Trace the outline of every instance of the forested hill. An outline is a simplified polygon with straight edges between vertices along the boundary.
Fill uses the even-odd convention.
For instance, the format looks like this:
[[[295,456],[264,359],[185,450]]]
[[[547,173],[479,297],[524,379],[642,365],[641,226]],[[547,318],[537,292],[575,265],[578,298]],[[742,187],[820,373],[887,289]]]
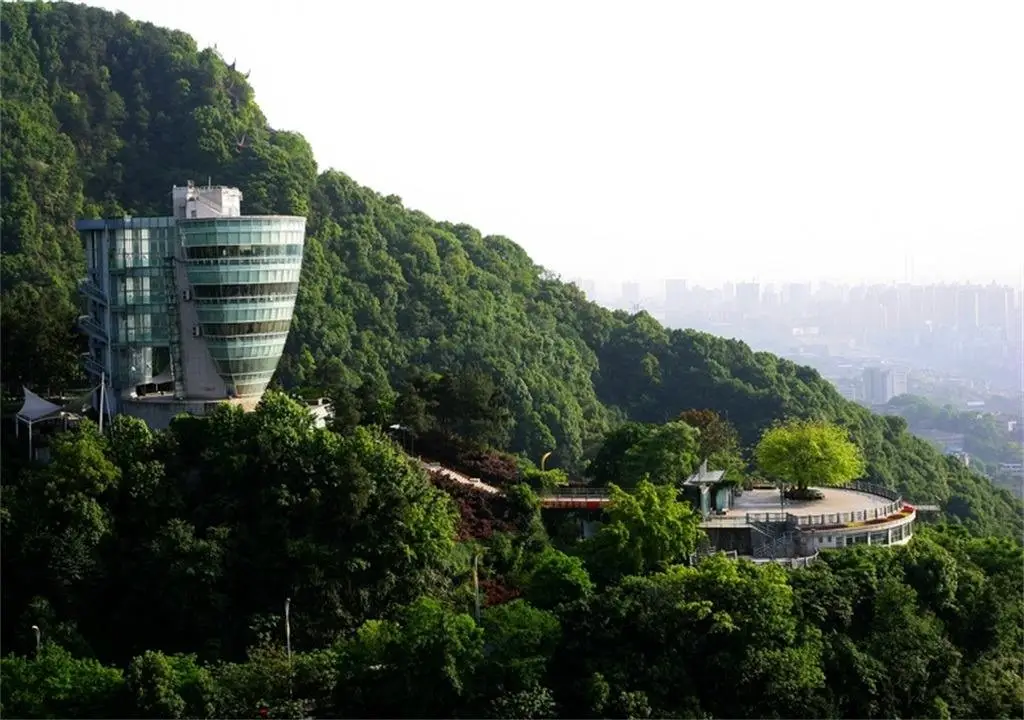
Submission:
[[[771,421],[786,416],[820,416],[848,425],[867,452],[871,480],[905,488],[918,501],[934,500],[978,532],[1021,532],[1020,506],[1007,494],[910,436],[902,419],[876,417],[843,400],[816,372],[727,340],[691,331],[668,331],[646,314],[611,313],[535,265],[520,247],[503,237],[485,237],[469,226],[438,221],[360,186],[339,171],[318,172],[310,146],[300,135],[269,128],[245,78],[244,57],[229,66],[213,49],[199,50],[191,37],[92,8],[64,3],[4,3],[2,21],[2,194],[3,378],[9,390],[23,383],[53,391],[77,385],[74,287],[84,265],[72,222],[76,216],[166,214],[171,185],[208,178],[243,189],[246,213],[306,214],[309,231],[296,317],[276,381],[286,387],[317,387],[344,401],[385,410],[409,368],[489,376],[509,406],[508,421],[495,429],[494,443],[533,457],[552,449],[560,465],[577,468],[585,452],[610,425],[624,418],[661,422],[690,407],[712,407],[727,416],[748,443]]]

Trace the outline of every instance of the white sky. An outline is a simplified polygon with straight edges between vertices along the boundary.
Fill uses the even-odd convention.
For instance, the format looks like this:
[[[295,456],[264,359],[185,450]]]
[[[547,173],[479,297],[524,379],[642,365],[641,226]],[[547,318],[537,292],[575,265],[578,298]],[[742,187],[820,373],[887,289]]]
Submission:
[[[438,219],[466,222],[519,243],[539,262],[564,276],[603,280],[683,277],[698,281],[747,280],[904,279],[908,254],[913,256],[914,280],[1000,280],[1020,284],[1024,258],[1024,2],[799,1],[631,2],[507,2],[290,0],[286,2],[114,0],[95,4],[189,33],[250,72],[256,98],[273,126],[301,132],[311,142],[321,168],[333,167]]]

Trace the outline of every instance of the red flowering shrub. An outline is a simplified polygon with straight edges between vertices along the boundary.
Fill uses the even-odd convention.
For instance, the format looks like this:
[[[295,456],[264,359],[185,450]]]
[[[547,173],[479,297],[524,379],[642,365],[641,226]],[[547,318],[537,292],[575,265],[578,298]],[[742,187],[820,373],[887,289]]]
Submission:
[[[433,483],[452,497],[459,511],[459,540],[472,539],[485,540],[491,537],[494,532],[515,532],[514,515],[511,505],[506,497],[482,491],[459,483],[438,473],[429,473]]]
[[[446,436],[436,432],[426,432],[416,439],[416,453],[424,458],[438,462],[446,467],[500,488],[507,488],[519,481],[518,465],[514,456],[492,449],[478,446],[456,437]]]
[[[520,596],[520,590],[506,583],[500,578],[481,578],[479,584],[482,602],[482,605],[486,607],[497,605],[513,600]]]

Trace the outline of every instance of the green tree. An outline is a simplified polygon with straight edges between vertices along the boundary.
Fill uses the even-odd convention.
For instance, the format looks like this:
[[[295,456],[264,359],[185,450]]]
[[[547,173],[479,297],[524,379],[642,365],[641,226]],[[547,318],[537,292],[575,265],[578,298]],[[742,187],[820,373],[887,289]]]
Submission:
[[[774,426],[765,432],[755,450],[755,456],[759,470],[771,477],[801,490],[814,486],[838,486],[864,475],[866,467],[861,451],[848,437],[846,431],[834,425],[820,422],[797,420]]]
[[[698,467],[698,442],[699,432],[685,423],[677,421],[658,426],[627,450],[621,467],[628,487],[646,477],[655,483],[681,487],[683,483]]]
[[[68,718],[131,717],[135,715],[126,704],[126,686],[122,671],[106,667],[94,659],[73,658],[70,652],[54,644],[46,643],[37,658],[31,659],[9,656],[0,660],[0,683],[2,687],[0,710],[5,717],[34,718]]]
[[[564,603],[570,603],[582,600],[590,596],[595,588],[581,559],[549,547],[538,556],[529,578],[526,588],[526,597],[534,606],[547,610],[552,610]]]
[[[478,668],[478,687],[485,688],[488,694],[502,696],[512,693],[528,692],[543,685],[550,661],[560,641],[560,626],[556,617],[549,612],[535,608],[523,600],[518,599],[490,608],[484,612],[481,623],[484,631],[484,640],[487,651]]]
[[[167,656],[158,652],[148,651],[132,661],[127,672],[127,685],[134,698],[135,717],[147,718],[209,717],[213,711],[209,699],[213,689],[213,681],[208,671],[197,664],[194,656]]]
[[[266,707],[271,718],[286,718],[329,717],[338,715],[335,709],[334,695],[338,672],[338,656],[332,649],[325,649],[309,652],[293,652],[290,657],[280,642],[272,643],[265,641],[250,649],[244,662],[215,664],[209,669],[214,682],[211,700],[213,710],[207,717],[247,719],[256,717],[260,708]]]
[[[436,600],[422,598],[402,610],[395,621],[370,620],[359,628],[354,637],[337,643],[339,673],[335,699],[337,714],[343,716],[382,717],[440,717],[454,713],[473,701],[473,676],[483,654],[483,631],[469,615],[453,613]]]
[[[630,494],[612,484],[610,500],[605,511],[607,518],[596,535],[585,542],[584,551],[590,573],[607,581],[626,575],[637,575],[662,570],[672,565],[685,562],[694,551],[701,535],[700,520],[687,502],[677,499],[677,490],[671,485],[655,485],[643,479]]]
[[[680,414],[678,420],[699,431],[698,446],[698,455],[701,460],[707,460],[710,468],[725,470],[726,474],[725,479],[733,482],[738,481],[744,466],[739,435],[734,426],[713,410],[705,409],[691,409]]]
[[[587,474],[596,485],[603,486],[614,484],[626,486],[630,480],[626,477],[625,458],[629,450],[653,432],[655,426],[633,422],[627,422],[608,432],[605,436],[595,456],[588,465]]]

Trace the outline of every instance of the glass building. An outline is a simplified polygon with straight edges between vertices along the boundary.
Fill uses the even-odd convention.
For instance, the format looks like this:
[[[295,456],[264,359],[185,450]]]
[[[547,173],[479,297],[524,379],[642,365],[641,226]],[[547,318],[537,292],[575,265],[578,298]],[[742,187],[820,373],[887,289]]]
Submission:
[[[218,186],[197,187],[192,184],[172,189],[173,213],[171,217],[82,220],[76,224],[86,250],[87,276],[79,286],[87,309],[78,324],[89,338],[89,352],[85,360],[86,371],[105,382],[109,410],[140,416],[153,427],[163,427],[178,413],[206,414],[212,406],[225,401],[254,407],[272,377],[285,345],[297,292],[304,246],[305,218],[288,216],[243,216],[240,211],[242,195],[238,189]]]

